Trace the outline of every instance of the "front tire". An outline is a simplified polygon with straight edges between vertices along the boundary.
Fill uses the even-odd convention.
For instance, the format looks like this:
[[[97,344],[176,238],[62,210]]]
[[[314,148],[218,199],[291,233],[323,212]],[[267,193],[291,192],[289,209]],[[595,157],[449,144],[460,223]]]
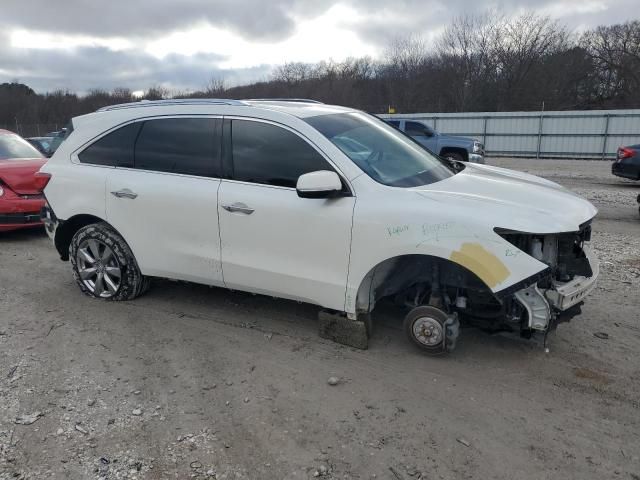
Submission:
[[[88,225],[78,230],[73,237],[70,246],[70,259],[75,280],[83,293],[91,297],[114,301],[132,300],[143,293],[148,289],[150,282],[149,278],[142,275],[132,252],[123,237],[107,224],[103,222]]]

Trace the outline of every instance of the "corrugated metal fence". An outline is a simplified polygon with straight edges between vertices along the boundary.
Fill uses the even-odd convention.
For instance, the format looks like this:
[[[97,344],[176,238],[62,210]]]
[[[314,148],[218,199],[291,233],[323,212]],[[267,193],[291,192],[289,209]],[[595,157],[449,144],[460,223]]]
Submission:
[[[587,158],[602,159],[614,157],[618,146],[640,144],[640,110],[592,110],[586,111],[509,112],[447,113],[430,113],[386,115],[379,115],[384,118],[400,117],[424,120],[435,129],[443,133],[476,138],[484,142],[488,156],[514,156],[544,158]]]

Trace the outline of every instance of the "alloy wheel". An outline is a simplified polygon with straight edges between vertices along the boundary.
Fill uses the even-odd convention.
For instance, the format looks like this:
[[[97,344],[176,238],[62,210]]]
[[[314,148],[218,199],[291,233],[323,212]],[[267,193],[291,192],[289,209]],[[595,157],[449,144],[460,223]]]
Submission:
[[[122,270],[116,257],[112,249],[107,245],[101,241],[96,239],[87,239],[80,244],[76,256],[78,273],[82,282],[93,295],[103,298],[107,298],[111,297],[117,293],[120,286],[122,275]]]

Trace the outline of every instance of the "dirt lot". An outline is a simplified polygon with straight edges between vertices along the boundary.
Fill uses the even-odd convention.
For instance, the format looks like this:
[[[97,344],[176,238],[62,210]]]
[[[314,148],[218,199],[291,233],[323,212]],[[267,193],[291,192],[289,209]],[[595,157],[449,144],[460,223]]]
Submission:
[[[463,330],[457,351],[445,358],[427,358],[407,344],[393,311],[377,312],[375,333],[368,351],[355,350],[318,338],[314,306],[181,283],[157,280],[148,295],[130,303],[106,303],[83,297],[72,280],[69,264],[60,261],[45,234],[37,232],[0,235],[0,478],[255,479],[324,478],[391,479],[640,479],[640,219],[635,201],[640,185],[610,176],[610,162],[507,160],[489,162],[536,173],[565,185],[593,201],[601,211],[594,227],[594,242],[602,261],[602,279],[579,317],[550,335],[548,353],[539,345],[469,329]],[[341,379],[337,386],[326,383],[331,375]]]

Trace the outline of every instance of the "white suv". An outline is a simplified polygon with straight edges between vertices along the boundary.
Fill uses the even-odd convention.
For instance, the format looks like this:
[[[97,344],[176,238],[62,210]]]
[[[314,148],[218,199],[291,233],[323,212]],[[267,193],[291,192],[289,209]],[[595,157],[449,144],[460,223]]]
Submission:
[[[52,176],[44,192],[49,203],[42,215],[62,260],[70,260],[79,287],[85,294],[108,300],[130,300],[146,290],[149,277],[165,277],[303,301],[322,306],[321,335],[365,348],[371,310],[381,298],[390,298],[409,309],[403,324],[411,341],[431,354],[453,349],[458,333],[458,316],[486,328],[509,329],[525,336],[549,330],[564,315],[575,314],[587,293],[594,287],[599,268],[588,247],[595,209],[589,202],[552,182],[526,174],[488,166],[452,162],[435,157],[410,138],[374,116],[352,109],[304,101],[168,100],[117,105],[73,119],[64,142],[41,171]]]

